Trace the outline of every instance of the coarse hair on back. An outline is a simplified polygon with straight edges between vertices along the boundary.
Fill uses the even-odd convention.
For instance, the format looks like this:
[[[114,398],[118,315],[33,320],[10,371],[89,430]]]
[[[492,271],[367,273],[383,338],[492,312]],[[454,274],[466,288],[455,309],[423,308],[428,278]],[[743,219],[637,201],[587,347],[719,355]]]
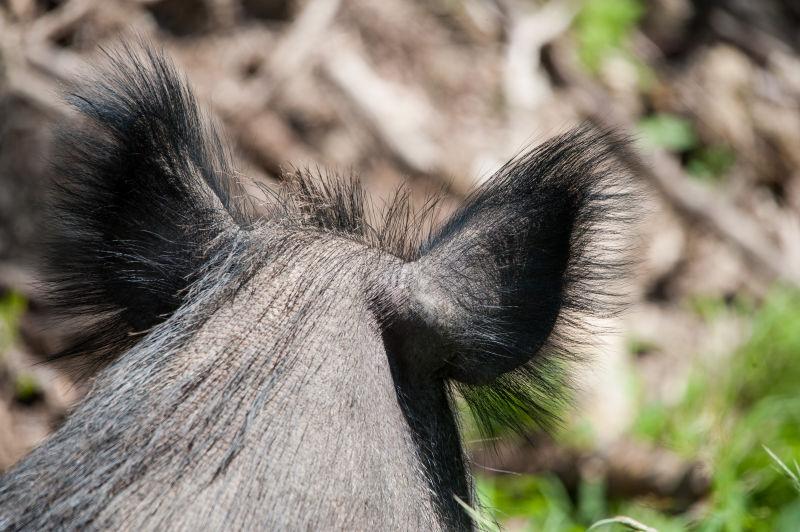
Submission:
[[[208,277],[225,278],[233,293],[258,267],[253,261],[234,261],[236,254],[257,255],[243,236],[268,224],[348,238],[393,255],[408,263],[429,262],[437,275],[446,280],[466,318],[464,325],[444,334],[456,352],[443,376],[451,381],[488,434],[506,425],[519,430],[531,422],[548,425],[565,399],[566,363],[577,358],[584,339],[593,333],[586,324],[619,309],[620,285],[629,266],[620,232],[632,218],[633,184],[615,156],[625,141],[613,133],[584,127],[557,137],[510,161],[466,198],[462,207],[446,223],[433,228],[438,202],[437,196],[414,210],[407,189],[400,189],[377,215],[359,180],[299,170],[285,174],[280,191],[258,201],[246,193],[216,126],[201,110],[187,85],[169,61],[151,47],[140,44],[106,52],[107,66],[67,96],[80,118],[61,127],[54,167],[56,182],[45,246],[46,279],[54,308],[64,317],[82,324],[80,332],[54,357],[92,368],[106,364],[176,312]],[[467,367],[491,366],[509,357],[525,361],[488,382],[463,377]],[[478,273],[498,305],[489,310],[479,301],[456,293]],[[467,276],[462,265],[471,265]]]

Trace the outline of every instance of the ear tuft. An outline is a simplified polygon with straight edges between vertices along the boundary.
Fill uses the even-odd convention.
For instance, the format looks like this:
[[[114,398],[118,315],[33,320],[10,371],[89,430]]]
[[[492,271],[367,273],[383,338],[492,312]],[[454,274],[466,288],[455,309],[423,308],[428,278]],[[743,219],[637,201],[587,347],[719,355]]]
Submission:
[[[54,173],[55,187],[45,249],[46,277],[51,286],[52,303],[64,317],[84,323],[83,331],[56,358],[91,354],[91,364],[107,362],[108,356],[130,347],[146,330],[163,321],[181,305],[189,287],[229,242],[236,231],[249,224],[249,210],[237,199],[243,196],[234,180],[229,157],[215,129],[203,119],[192,94],[165,58],[148,47],[139,53],[127,47],[107,55],[108,65],[67,99],[79,113],[79,120],[64,125],[58,133]]]
[[[451,378],[486,433],[502,426],[520,428],[531,423],[548,424],[565,401],[567,379],[566,362],[579,358],[579,348],[592,334],[590,323],[614,314],[620,307],[629,258],[621,234],[625,224],[633,220],[634,191],[627,171],[617,161],[616,154],[624,140],[609,132],[583,128],[553,139],[506,164],[496,175],[469,197],[462,209],[424,246],[420,260],[408,266],[415,271],[408,275],[410,312],[436,334],[442,373]]]

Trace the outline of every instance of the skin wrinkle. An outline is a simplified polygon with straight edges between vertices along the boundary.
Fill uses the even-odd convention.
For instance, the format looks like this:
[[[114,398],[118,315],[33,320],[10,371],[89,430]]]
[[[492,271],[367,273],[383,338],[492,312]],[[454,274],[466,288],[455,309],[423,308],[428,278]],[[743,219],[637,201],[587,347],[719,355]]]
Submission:
[[[315,389],[310,387],[309,387],[307,383],[303,384],[301,381],[299,385],[290,386],[292,383],[292,377],[282,378],[281,381],[283,386],[287,386],[291,388],[284,396],[288,398],[284,402],[292,404],[292,408],[303,408],[304,404],[295,396],[293,396],[297,391],[303,388],[308,389]],[[198,333],[196,341],[191,345],[206,346],[204,352],[214,351],[215,341],[214,337],[207,338],[203,331],[207,327],[212,327],[212,325],[208,325]],[[296,294],[293,294],[289,297],[286,305],[275,304],[275,302],[271,302],[269,306],[270,312],[279,313],[283,311],[287,306],[291,307],[293,303],[292,302]],[[177,356],[181,357],[185,357],[189,359],[196,360],[201,356],[203,351],[198,352],[196,349],[188,349]],[[314,404],[309,405],[309,409],[313,411],[325,412],[327,414],[330,410],[330,405],[324,404],[319,405]],[[285,350],[304,351],[308,348],[302,340],[299,346],[285,346]],[[102,522],[115,512],[113,503],[104,513],[100,518],[101,523]],[[341,337],[341,323],[332,324],[332,328],[331,332],[336,336]],[[259,338],[268,338],[271,336],[275,337],[275,334],[269,334],[262,331],[249,333]],[[321,316],[325,315],[327,310],[324,306],[317,312]],[[134,521],[128,523],[134,528],[137,526],[145,524]],[[314,315],[306,316],[312,324],[318,316]],[[270,320],[266,315],[259,323],[270,322],[274,322],[274,320]],[[317,500],[323,500],[328,501],[332,500],[330,496],[322,496]],[[273,477],[273,482],[276,480],[286,482],[290,482],[291,478],[275,479]],[[175,503],[175,496],[169,496],[165,498],[171,500],[174,505]],[[259,474],[265,478],[270,477],[269,473],[266,472]],[[280,430],[270,430],[274,434],[280,434],[283,432]],[[330,447],[330,440],[326,443],[323,443],[323,447]],[[297,334],[293,334],[293,336],[304,336],[300,330]],[[317,388],[325,383],[323,381],[316,383]],[[180,411],[176,411],[174,416],[179,417],[181,416]],[[300,441],[299,439],[296,449],[301,450]],[[236,516],[228,516],[234,520],[229,522],[236,522]],[[333,378],[331,377],[333,383],[341,379]],[[253,409],[244,408],[245,411],[253,412]],[[120,494],[120,499],[124,500],[125,498],[124,494]],[[300,432],[301,438],[305,436],[305,432]],[[231,478],[226,476],[226,482],[230,482]],[[212,330],[220,330],[215,325]],[[239,476],[234,473],[233,478],[237,478]],[[227,423],[236,424],[235,420]],[[299,502],[302,507],[302,501],[294,501],[295,503]],[[332,394],[331,397],[336,397],[338,394]],[[239,306],[234,303],[234,309]],[[307,379],[308,375],[304,375],[303,378]],[[270,375],[274,375],[274,372],[269,372]],[[278,448],[286,448],[283,446],[278,446]],[[225,314],[232,311],[226,310]],[[233,463],[228,467],[234,467]],[[262,372],[255,372],[256,375]],[[341,392],[341,388],[336,391]],[[418,475],[413,475],[419,479]],[[225,389],[229,389],[228,385]],[[204,460],[208,460],[207,456]],[[198,494],[194,494],[195,498]],[[381,497],[381,499],[385,499],[385,497]],[[234,463],[237,461],[234,458]],[[296,347],[300,349],[295,349]]]
[[[353,391],[356,387],[340,377],[355,374],[350,370],[329,371],[324,379],[311,382],[315,374],[282,374],[282,369],[291,373],[294,356],[277,356],[263,359],[271,368],[254,368],[260,352],[271,350],[258,341],[270,338],[274,350],[284,353],[306,353],[318,347],[320,336],[336,343],[346,340],[341,328],[353,331],[354,338],[375,336],[375,332],[362,331],[367,320],[360,318],[341,322],[343,308],[336,312],[319,301],[352,303],[352,283],[345,269],[335,264],[311,286],[281,291],[274,288],[298,286],[298,279],[307,273],[301,257],[293,257],[294,267],[275,275],[269,268],[252,279],[251,283],[264,288],[241,290],[230,306],[219,307],[195,335],[187,346],[160,358],[168,363],[163,376],[151,373],[146,376],[169,384],[164,387],[176,389],[178,401],[171,401],[167,389],[156,392],[166,399],[139,399],[152,407],[137,409],[140,413],[131,424],[146,434],[149,419],[162,419],[161,423],[144,443],[143,455],[165,457],[180,451],[180,440],[191,440],[193,418],[201,421],[206,447],[192,447],[189,456],[178,469],[158,466],[166,458],[146,466],[146,472],[131,476],[132,469],[119,466],[127,471],[122,477],[132,480],[130,486],[114,492],[103,512],[90,522],[106,527],[147,528],[170,523],[178,528],[191,528],[199,523],[223,525],[207,512],[216,505],[236,509],[236,500],[265,497],[264,493],[250,481],[254,476],[288,488],[273,501],[288,508],[309,508],[304,489],[293,488],[292,470],[270,472],[269,468],[253,471],[253,464],[238,465],[240,460],[234,457],[227,469],[224,483],[229,487],[221,493],[213,493],[215,481],[206,485],[211,492],[179,482],[182,470],[194,463],[213,463],[230,444],[229,440],[208,434],[209,422],[228,427],[242,425],[242,419],[264,410],[257,400],[250,406],[245,405],[246,396],[231,405],[225,391],[236,389],[269,389],[270,382],[276,382],[273,407],[280,411],[289,408],[323,414],[323,424],[330,421],[331,404],[308,403],[296,395],[304,390],[330,398],[341,398],[343,390]],[[340,448],[344,441],[326,436],[317,444],[307,441],[311,421],[299,432],[295,427],[279,426],[291,418],[271,419],[264,427],[264,434],[272,434],[262,448],[295,449],[295,458],[306,448]],[[359,511],[376,512],[375,504],[385,504],[421,489],[426,501],[431,491],[422,472],[412,464],[404,479],[389,483],[389,491],[364,499],[364,508],[338,514],[355,520]],[[362,497],[352,492],[346,497],[328,492],[346,485],[361,485],[363,477],[347,482],[326,482],[325,491],[313,499],[317,519]],[[392,459],[385,467],[382,450],[377,460],[335,452],[358,466],[352,470],[395,478],[404,465]],[[413,516],[395,516],[397,522],[385,524],[390,527],[407,525],[420,518],[419,527],[435,528],[437,509],[416,508]],[[380,435],[388,427],[401,427],[404,423],[386,423],[391,414],[385,412],[356,434]],[[283,513],[283,522],[265,521],[269,527],[301,522],[309,517]],[[386,442],[374,448],[378,450],[404,441],[404,435],[395,433],[378,438]],[[225,515],[225,526],[253,519],[234,511]],[[317,242],[304,249],[310,260],[318,263],[317,249],[327,247]],[[313,474],[328,478],[322,465],[313,458],[305,467],[320,469]],[[359,405],[359,394],[354,402],[365,415],[375,411],[375,404]],[[294,434],[298,437],[293,445],[276,442],[284,434]],[[349,270],[358,271],[363,283],[363,269],[352,258],[341,263],[351,263]],[[234,417],[219,411],[225,403],[235,411]],[[184,436],[175,438],[174,426],[184,425]],[[245,484],[245,491],[229,489],[232,482]],[[347,256],[365,260],[363,249]],[[334,393],[324,394],[319,388],[334,385]],[[394,385],[389,385],[384,397],[394,397]],[[341,252],[341,241],[325,243]],[[376,368],[366,373],[370,375],[389,375]],[[134,358],[122,366],[137,366],[141,363]],[[323,297],[325,290],[334,290],[336,297]],[[266,375],[268,380],[260,385],[253,380]],[[351,417],[339,421],[358,427]],[[206,406],[199,412],[191,412],[198,403]],[[410,441],[405,440],[411,454],[416,454]],[[327,359],[320,359],[316,368],[323,368]],[[245,438],[244,446],[253,445],[252,438]],[[372,489],[386,482],[367,483]],[[397,457],[407,455],[407,451],[389,454]],[[290,334],[274,329],[277,323]],[[316,330],[312,335],[305,331],[309,326]],[[331,521],[337,528],[347,523]],[[293,319],[282,319],[288,311]],[[272,293],[274,298],[257,296]],[[282,462],[280,451],[274,458]],[[124,368],[112,373],[124,374]],[[194,470],[193,477],[203,478]],[[353,411],[348,400],[347,411]],[[122,436],[122,441],[135,440]],[[336,283],[335,291],[328,283]],[[136,508],[150,510],[139,513]],[[315,289],[321,283],[323,290]]]

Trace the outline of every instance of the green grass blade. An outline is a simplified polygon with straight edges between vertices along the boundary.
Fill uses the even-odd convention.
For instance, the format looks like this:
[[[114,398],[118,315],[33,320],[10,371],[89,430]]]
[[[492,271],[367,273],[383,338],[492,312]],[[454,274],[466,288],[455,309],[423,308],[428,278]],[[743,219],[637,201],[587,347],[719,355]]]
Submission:
[[[616,516],[616,517],[600,520],[591,525],[586,532],[606,526],[617,524],[624,526],[628,529],[643,532],[658,532],[657,529],[648,526],[629,517],[623,516]]]

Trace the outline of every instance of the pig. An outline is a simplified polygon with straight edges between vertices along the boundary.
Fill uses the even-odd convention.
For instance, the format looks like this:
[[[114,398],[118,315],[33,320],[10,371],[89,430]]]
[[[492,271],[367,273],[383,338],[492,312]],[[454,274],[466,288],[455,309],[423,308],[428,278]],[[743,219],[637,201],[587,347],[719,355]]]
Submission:
[[[516,156],[470,194],[452,216],[432,228],[430,209],[414,210],[402,191],[380,212],[374,213],[358,180],[327,177],[305,171],[287,172],[281,188],[255,197],[247,192],[219,133],[165,54],[148,47],[128,46],[110,54],[102,71],[67,96],[78,115],[61,126],[53,169],[57,180],[45,248],[46,276],[55,312],[80,326],[58,358],[92,373],[91,390],[59,429],[0,479],[0,530],[84,529],[463,530],[475,527],[466,508],[476,505],[457,414],[461,404],[487,432],[551,421],[569,388],[570,363],[592,338],[591,323],[620,309],[617,283],[628,267],[624,251],[615,243],[631,211],[630,179],[616,156],[624,140],[612,132],[582,126]]]

